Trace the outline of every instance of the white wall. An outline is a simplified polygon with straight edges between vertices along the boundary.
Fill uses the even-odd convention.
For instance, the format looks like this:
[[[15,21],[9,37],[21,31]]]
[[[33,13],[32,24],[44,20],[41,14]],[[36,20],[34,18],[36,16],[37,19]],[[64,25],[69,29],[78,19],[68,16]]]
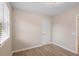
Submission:
[[[65,12],[53,17],[52,20],[52,37],[53,43],[54,43],[67,49],[71,51],[76,52],[76,34],[75,36],[76,32],[76,15],[78,15],[79,13],[79,7],[75,7],[75,8],[69,10]]]
[[[75,7],[75,8],[69,10],[56,16],[53,16],[52,19],[52,35],[51,32],[51,17],[49,16],[38,14],[33,13],[28,11],[24,11],[13,9],[12,14],[12,18],[13,26],[12,24],[13,28],[12,28],[13,30],[13,51],[15,50],[27,48],[38,45],[45,43],[51,42],[51,41],[56,44],[65,48],[73,52],[76,52],[76,34],[75,36],[76,32],[76,15],[78,15],[79,13],[79,7]],[[51,38],[51,34],[52,36],[52,41]]]
[[[12,13],[12,17],[13,21],[12,19],[13,25],[13,50],[15,50],[27,48],[38,45],[45,43],[47,43],[51,41],[51,39],[50,34],[51,36],[50,29],[51,31],[50,27],[51,29],[50,24],[51,24],[50,17],[48,16],[43,15],[39,14],[36,14],[28,11],[24,11],[13,9]],[[44,29],[45,30],[45,33],[44,31],[43,33]],[[47,29],[46,31],[45,29],[46,28]]]

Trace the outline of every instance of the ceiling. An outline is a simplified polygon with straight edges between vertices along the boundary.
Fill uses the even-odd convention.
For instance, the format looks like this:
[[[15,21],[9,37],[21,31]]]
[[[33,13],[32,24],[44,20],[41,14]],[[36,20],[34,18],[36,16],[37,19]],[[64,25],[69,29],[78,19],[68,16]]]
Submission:
[[[32,12],[39,13],[51,16],[57,15],[58,14],[70,9],[78,5],[79,5],[79,3],[77,2],[58,2],[56,3],[52,2],[54,3],[46,2],[11,2],[12,7],[18,9],[26,11],[31,11]]]

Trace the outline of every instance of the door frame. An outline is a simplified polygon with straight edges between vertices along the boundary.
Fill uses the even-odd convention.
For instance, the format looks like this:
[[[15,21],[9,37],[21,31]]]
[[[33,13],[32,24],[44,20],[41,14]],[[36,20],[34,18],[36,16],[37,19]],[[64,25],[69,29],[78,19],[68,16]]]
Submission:
[[[78,21],[79,15],[77,15],[76,18],[76,52],[79,56],[79,43],[78,40],[79,42],[78,35],[78,23],[79,19]]]

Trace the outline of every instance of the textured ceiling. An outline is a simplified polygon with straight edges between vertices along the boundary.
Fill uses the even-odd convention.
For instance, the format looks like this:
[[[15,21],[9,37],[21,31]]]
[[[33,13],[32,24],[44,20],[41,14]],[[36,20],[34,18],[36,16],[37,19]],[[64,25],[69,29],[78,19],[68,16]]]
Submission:
[[[52,3],[46,2],[48,3],[44,2],[12,2],[11,4],[13,8],[20,9],[20,10],[29,11],[37,13],[41,13],[46,15],[53,16],[63,12],[72,8],[78,5],[79,5],[79,3],[77,2],[62,2]]]

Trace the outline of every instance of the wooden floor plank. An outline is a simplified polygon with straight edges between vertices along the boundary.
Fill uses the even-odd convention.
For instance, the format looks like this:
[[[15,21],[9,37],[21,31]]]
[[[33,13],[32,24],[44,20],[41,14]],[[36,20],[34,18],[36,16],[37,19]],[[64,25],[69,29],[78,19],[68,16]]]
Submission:
[[[77,54],[75,54],[60,47],[53,44],[48,44],[50,45],[47,45],[35,48],[27,50],[14,53],[13,52],[13,56],[77,56]]]

